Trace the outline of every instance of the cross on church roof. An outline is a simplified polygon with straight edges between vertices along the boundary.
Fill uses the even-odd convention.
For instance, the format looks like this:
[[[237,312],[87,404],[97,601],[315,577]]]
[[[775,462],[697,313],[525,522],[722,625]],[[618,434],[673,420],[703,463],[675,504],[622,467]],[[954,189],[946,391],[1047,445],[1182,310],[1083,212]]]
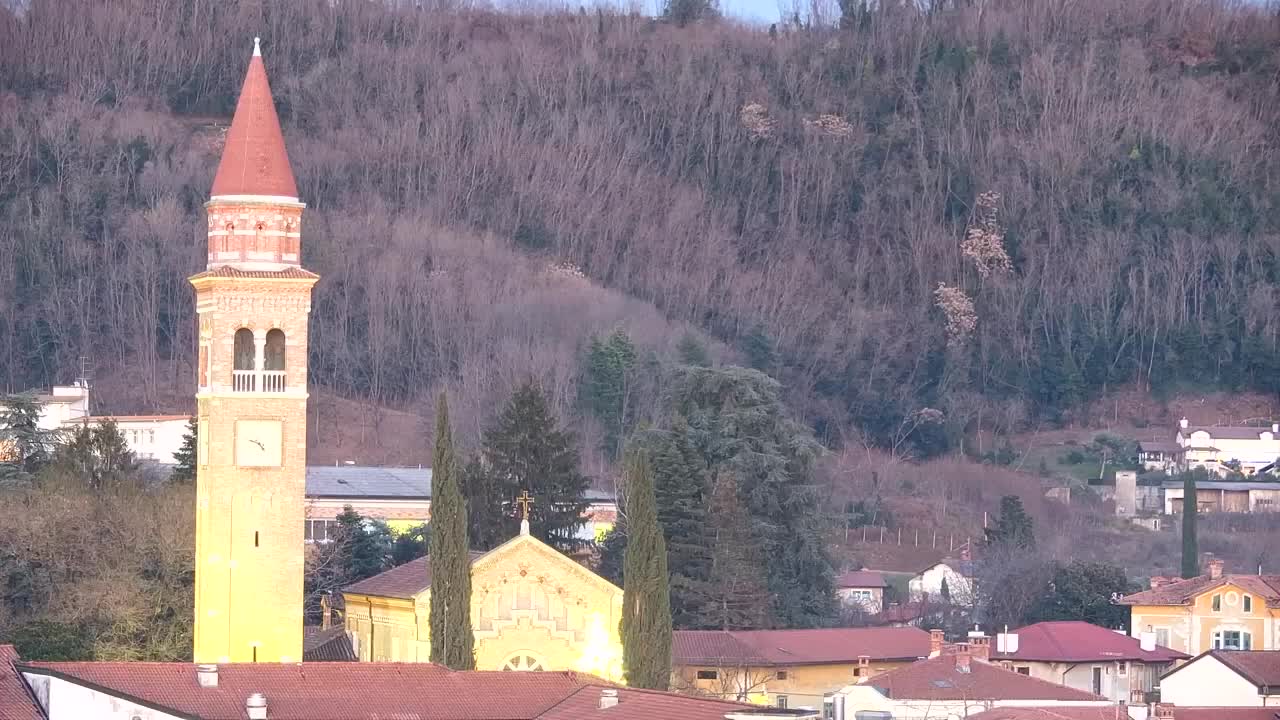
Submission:
[[[522,490],[521,494],[516,499],[516,504],[519,505],[521,514],[521,519],[527,521],[529,517],[529,507],[534,502],[533,497],[529,494],[527,490]]]

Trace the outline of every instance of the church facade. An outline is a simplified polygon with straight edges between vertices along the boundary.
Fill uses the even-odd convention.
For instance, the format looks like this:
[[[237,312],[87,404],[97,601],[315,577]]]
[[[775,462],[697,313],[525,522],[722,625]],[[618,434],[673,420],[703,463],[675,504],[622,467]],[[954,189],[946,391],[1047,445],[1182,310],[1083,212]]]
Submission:
[[[208,201],[208,249],[206,270],[191,277],[198,315],[196,528],[194,661],[202,663],[301,661],[303,648],[303,562],[304,483],[306,462],[307,336],[312,287],[319,277],[300,266],[300,228],[303,209],[286,151],[257,40]]]
[[[624,591],[524,531],[518,536],[485,554],[473,554],[471,617],[475,638],[476,670],[537,671],[580,671],[622,683],[622,650],[620,627]],[[429,624],[431,579],[428,558],[421,558],[343,589],[345,626],[359,660],[381,662],[428,662],[431,644]]]

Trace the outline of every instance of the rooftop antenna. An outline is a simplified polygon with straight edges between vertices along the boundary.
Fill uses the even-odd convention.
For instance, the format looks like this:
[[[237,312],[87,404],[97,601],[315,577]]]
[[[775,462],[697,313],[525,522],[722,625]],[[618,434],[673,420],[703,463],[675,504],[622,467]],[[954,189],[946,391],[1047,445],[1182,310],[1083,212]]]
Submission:
[[[89,392],[91,384],[90,379],[90,358],[82,355],[78,357],[79,365],[79,373],[74,385],[84,391],[85,399],[85,413],[83,418],[83,422],[86,427],[89,425],[89,419],[92,414],[92,410],[91,406],[92,398]]]

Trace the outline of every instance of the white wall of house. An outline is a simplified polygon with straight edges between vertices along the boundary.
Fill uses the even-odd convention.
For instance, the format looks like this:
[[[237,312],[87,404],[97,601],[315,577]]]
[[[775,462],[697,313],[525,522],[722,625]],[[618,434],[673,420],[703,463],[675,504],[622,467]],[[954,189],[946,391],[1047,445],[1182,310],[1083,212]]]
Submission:
[[[37,673],[24,672],[23,676],[49,720],[83,720],[89,718],[96,720],[182,720],[177,716],[158,711],[100,691],[79,685],[59,678]]]
[[[855,607],[864,612],[875,614],[880,613],[883,609],[883,588],[838,588],[836,592],[839,599],[844,607]]]
[[[914,602],[924,599],[926,595],[931,599],[939,601],[942,597],[942,585],[945,578],[952,603],[967,604],[973,599],[973,589],[971,581],[945,563],[939,563],[912,578],[909,582],[910,599]]]
[[[90,414],[89,401],[89,388],[78,385],[73,386],[54,386],[50,394],[39,396],[40,410],[38,425],[39,429],[51,431],[61,429],[65,423],[82,419]]]
[[[175,455],[180,449],[189,424],[189,418],[184,416],[122,416],[114,418],[119,429],[136,458],[166,464],[176,463]]]
[[[1280,696],[1272,695],[1267,703],[1258,693],[1258,688],[1212,656],[1205,656],[1183,666],[1161,680],[1161,701],[1182,706],[1238,706],[1247,707],[1269,705],[1280,705]]]
[[[943,700],[891,699],[886,697],[870,684],[848,685],[837,693],[844,701],[844,718],[853,718],[858,711],[876,711],[892,713],[893,720],[961,720],[977,713],[999,707],[1097,707],[1114,705],[1109,701],[1067,701],[1040,699],[1016,700]]]
[[[1163,663],[1153,669],[1144,663],[1113,661],[1085,663],[1065,663],[1009,661],[1009,669],[1021,672],[1024,667],[1029,676],[1087,692],[1095,692],[1094,679],[1095,667],[1098,671],[1099,688],[1098,693],[1114,702],[1133,702],[1133,693],[1150,691],[1160,672],[1166,667]]]
[[[1188,468],[1203,467],[1213,472],[1224,474],[1228,471],[1224,464],[1233,460],[1240,462],[1243,471],[1248,474],[1275,461],[1280,455],[1280,431],[1274,426],[1270,429],[1260,427],[1257,438],[1235,438],[1213,437],[1212,428],[1180,431],[1177,436],[1177,442],[1185,448],[1184,465]]]

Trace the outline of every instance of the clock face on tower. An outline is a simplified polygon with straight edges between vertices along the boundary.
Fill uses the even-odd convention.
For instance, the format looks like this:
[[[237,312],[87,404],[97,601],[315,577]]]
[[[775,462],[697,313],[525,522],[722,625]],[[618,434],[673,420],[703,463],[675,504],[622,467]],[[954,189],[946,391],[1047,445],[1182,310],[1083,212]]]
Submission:
[[[236,465],[242,467],[280,467],[282,463],[282,423],[278,420],[237,420],[235,424],[235,443]]]

